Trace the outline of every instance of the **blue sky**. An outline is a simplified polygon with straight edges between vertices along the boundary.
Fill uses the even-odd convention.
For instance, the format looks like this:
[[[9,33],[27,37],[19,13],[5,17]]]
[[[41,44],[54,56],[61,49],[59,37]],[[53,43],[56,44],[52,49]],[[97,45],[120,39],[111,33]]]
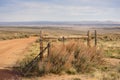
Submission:
[[[4,22],[7,21],[7,22],[12,21],[97,21],[120,21],[120,0],[0,0],[0,22]]]

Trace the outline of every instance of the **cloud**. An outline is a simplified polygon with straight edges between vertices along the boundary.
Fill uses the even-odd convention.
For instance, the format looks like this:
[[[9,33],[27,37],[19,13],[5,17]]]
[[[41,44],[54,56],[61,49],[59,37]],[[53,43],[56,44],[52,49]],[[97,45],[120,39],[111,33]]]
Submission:
[[[120,7],[119,5],[114,6],[115,2],[112,0],[107,1],[109,0],[104,0],[104,2],[100,0],[39,0],[10,0],[10,4],[0,6],[0,21],[72,21],[89,20],[119,20],[120,18],[119,16],[120,12]],[[113,0],[115,1],[117,2],[118,0]]]

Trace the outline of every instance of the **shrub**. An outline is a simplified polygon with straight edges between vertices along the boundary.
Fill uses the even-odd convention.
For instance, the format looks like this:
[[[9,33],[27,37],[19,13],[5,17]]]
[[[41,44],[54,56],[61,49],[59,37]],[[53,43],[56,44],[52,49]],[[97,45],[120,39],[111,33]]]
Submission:
[[[56,46],[51,48],[51,52],[50,56],[46,59],[44,61],[45,65],[43,66],[45,70],[45,73],[53,73],[57,74],[61,73],[61,72],[66,70],[70,68],[68,67],[72,65],[71,64],[68,59],[69,59],[69,55],[70,56],[65,47],[66,46],[60,45],[58,47]]]
[[[78,71],[76,72],[83,72],[81,73],[86,72],[88,72],[92,70],[96,65],[100,65],[102,61],[102,55],[101,50],[99,50],[95,47],[87,47],[83,44],[79,44],[81,45],[77,44],[80,45],[76,47],[74,51],[74,57],[75,57],[72,63],[74,68]]]
[[[51,53],[48,58],[44,58],[41,63],[40,61],[39,63],[39,70],[38,68],[34,68],[37,67],[38,67],[38,66],[34,66],[34,67],[33,69],[37,69],[38,74],[43,74],[52,73],[59,74],[63,72],[69,73],[70,74],[74,74],[78,72],[78,73],[82,72],[82,73],[86,72],[90,72],[92,70],[97,66],[99,66],[102,62],[102,54],[101,50],[95,47],[88,47],[84,44],[80,42],[75,42],[71,41],[73,42],[69,42],[65,44],[58,44],[56,45],[52,44],[51,47]],[[26,60],[25,62],[24,66],[26,64]],[[36,71],[36,70],[32,70],[35,71]],[[32,57],[31,59],[33,59]],[[29,62],[28,60],[27,62]]]

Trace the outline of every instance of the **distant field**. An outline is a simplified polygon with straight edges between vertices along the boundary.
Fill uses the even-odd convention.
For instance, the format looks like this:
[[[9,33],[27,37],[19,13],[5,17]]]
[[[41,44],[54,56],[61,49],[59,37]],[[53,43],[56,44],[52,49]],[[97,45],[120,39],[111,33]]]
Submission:
[[[4,39],[3,40],[8,38],[9,39],[20,37],[25,37],[33,35],[39,35],[40,31],[44,32],[43,33],[43,35],[47,36],[51,35],[54,36],[52,35],[57,36],[61,36],[68,35],[66,36],[76,35],[74,36],[79,35],[87,35],[87,31],[90,30],[92,35],[93,33],[94,35],[94,30],[97,30],[97,32],[101,38],[102,40],[103,38],[107,40],[109,38],[114,39],[112,38],[116,39],[114,38],[118,39],[117,38],[119,39],[120,35],[120,27],[103,27],[97,26],[99,27],[95,26],[69,26],[65,27],[67,26],[63,27],[65,26],[59,27],[61,26],[57,27],[58,26],[54,27],[56,26],[52,27],[45,27],[47,26],[43,27],[45,26],[41,27],[35,27],[37,26],[31,27],[24,27],[26,26],[22,27],[14,27],[16,26],[12,27],[4,26],[3,28],[1,25],[0,30],[0,36],[1,34],[0,39],[0,40]]]
[[[75,33],[80,33],[81,32],[82,33],[88,30],[99,30],[99,32],[106,33],[111,33],[111,31],[115,32],[119,32],[120,30],[120,26],[112,25],[114,26],[109,25],[111,26],[107,25],[106,26],[104,25],[58,25],[60,26],[56,25],[51,26],[47,25],[42,25],[44,26],[40,25],[42,26],[0,26],[0,30],[5,30],[9,31],[7,30],[12,31],[21,31],[25,32],[23,31],[27,32],[25,31],[30,32],[39,32],[40,28],[42,30],[46,30],[53,31],[54,33],[55,29],[57,31],[61,31],[66,30],[67,32],[71,32],[78,31]]]

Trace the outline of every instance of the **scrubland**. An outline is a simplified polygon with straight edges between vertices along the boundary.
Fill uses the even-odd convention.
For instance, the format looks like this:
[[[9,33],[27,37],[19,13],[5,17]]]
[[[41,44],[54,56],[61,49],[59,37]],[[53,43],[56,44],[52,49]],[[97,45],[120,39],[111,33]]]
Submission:
[[[98,43],[96,48],[94,45],[94,34],[92,34],[92,40],[91,42],[92,46],[90,47],[88,47],[86,43],[86,39],[74,40],[65,40],[65,41],[64,45],[63,42],[60,40],[52,39],[54,40],[44,40],[44,47],[46,46],[48,42],[51,42],[51,49],[49,57],[45,56],[47,55],[47,51],[45,52],[44,59],[35,66],[32,69],[27,75],[28,76],[23,77],[23,80],[35,80],[33,79],[40,80],[38,79],[45,80],[57,80],[55,79],[62,80],[64,77],[64,80],[108,80],[119,80],[120,78],[120,34],[119,32],[115,33],[117,31],[114,31],[114,33],[107,31],[107,33],[103,33],[99,32],[99,29],[97,29],[98,33]],[[64,29],[54,28],[45,28],[37,29],[25,28],[24,30],[24,36],[26,35],[31,36],[35,36],[39,37],[39,31],[42,30],[43,32],[43,36],[52,36],[50,35],[57,36],[76,36],[80,35],[85,36],[87,31],[87,30],[82,32],[82,30],[79,31],[67,29],[63,28]],[[21,71],[21,69],[25,67],[30,61],[34,59],[36,55],[38,55],[40,50],[39,47],[39,40],[36,40],[29,48],[26,53],[27,55],[23,58],[25,59],[20,60],[19,59],[15,66],[16,67],[17,65],[17,70]],[[14,34],[10,32],[10,33],[6,31],[5,35],[8,35],[6,34],[7,32],[9,36],[12,36]],[[1,31],[1,35],[3,33],[4,35],[5,28],[4,31]],[[19,33],[20,32],[21,32],[22,29],[19,29]],[[23,32],[20,34],[20,35],[23,34]],[[14,31],[13,29],[12,32]],[[26,29],[26,33],[25,31]]]

